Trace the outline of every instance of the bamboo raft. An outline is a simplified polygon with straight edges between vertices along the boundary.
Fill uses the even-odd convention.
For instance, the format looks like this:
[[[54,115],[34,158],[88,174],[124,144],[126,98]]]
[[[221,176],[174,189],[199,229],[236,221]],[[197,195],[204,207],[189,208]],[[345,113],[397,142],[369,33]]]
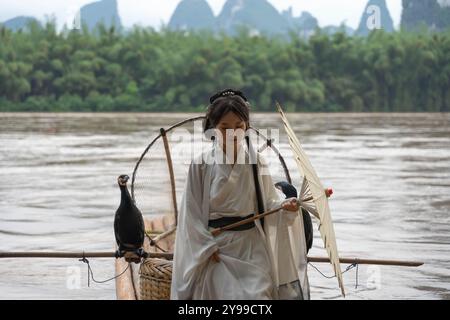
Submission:
[[[131,263],[127,271],[121,276],[116,278],[116,296],[118,300],[166,300],[170,298],[170,288],[172,268],[172,261],[164,258],[153,258],[144,260],[141,264]],[[170,231],[173,230],[174,220],[173,216],[163,215],[145,219],[147,233],[153,236],[161,235],[167,232],[171,232],[170,235],[158,241],[158,246],[162,249],[168,252],[173,252],[174,246],[175,233]],[[409,267],[417,267],[423,265],[423,262],[415,261],[384,260],[374,259],[346,258],[341,257],[339,262],[347,264],[374,265],[396,266]],[[120,274],[127,268],[128,263],[122,258],[115,260],[115,269],[116,275]],[[150,239],[146,237],[144,245],[145,251],[151,253],[161,253],[162,251],[154,246],[150,245]],[[328,257],[308,257],[308,262],[323,263],[329,263]]]

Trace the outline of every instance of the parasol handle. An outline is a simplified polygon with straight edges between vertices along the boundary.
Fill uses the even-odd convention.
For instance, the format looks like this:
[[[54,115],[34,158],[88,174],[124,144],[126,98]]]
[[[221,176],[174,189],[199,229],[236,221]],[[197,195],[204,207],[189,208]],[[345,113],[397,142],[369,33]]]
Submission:
[[[265,217],[266,216],[270,215],[277,212],[284,209],[282,208],[284,207],[279,207],[272,210],[268,211],[264,213],[258,214],[252,217],[239,221],[240,222],[233,223],[223,227],[214,229],[211,232],[213,236],[216,236],[220,234],[224,231],[246,224]]]
[[[213,236],[217,236],[223,232],[240,226],[257,220],[263,218],[267,216],[275,213],[284,209],[283,208],[282,206],[279,207],[271,210],[260,214],[254,215],[255,216],[240,221],[235,223],[233,223],[223,227],[214,229],[211,232]],[[297,199],[300,208],[302,202],[307,202],[313,200],[313,196],[303,199]],[[326,189],[325,192],[327,198],[330,197],[333,192],[331,189]]]

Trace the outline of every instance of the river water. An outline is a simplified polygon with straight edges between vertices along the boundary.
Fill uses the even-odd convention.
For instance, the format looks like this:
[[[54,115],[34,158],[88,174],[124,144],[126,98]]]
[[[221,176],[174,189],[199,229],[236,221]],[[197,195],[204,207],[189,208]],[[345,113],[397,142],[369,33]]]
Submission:
[[[330,204],[340,256],[423,261],[424,265],[418,268],[364,266],[348,271],[343,275],[348,299],[450,299],[450,114],[289,114],[290,121],[324,184],[335,189]],[[0,251],[97,251],[114,250],[113,219],[120,198],[115,178],[121,173],[131,174],[138,158],[159,129],[193,115],[189,114],[18,114],[0,113]],[[0,299],[115,299],[115,281],[88,286],[86,265],[76,260],[22,259],[5,259],[0,261]],[[326,279],[311,266],[309,272],[312,299],[341,299],[336,279]],[[160,178],[165,172],[155,170],[147,172],[148,184],[141,187],[155,196],[167,197],[167,185]],[[90,259],[96,280],[104,280],[114,275],[114,262],[107,259]],[[282,128],[277,114],[254,114],[252,121],[256,128]],[[296,176],[285,134],[280,130],[279,148]],[[318,231],[315,231],[314,246],[309,255],[326,256]],[[330,275],[332,271],[327,264],[314,264],[323,274]]]

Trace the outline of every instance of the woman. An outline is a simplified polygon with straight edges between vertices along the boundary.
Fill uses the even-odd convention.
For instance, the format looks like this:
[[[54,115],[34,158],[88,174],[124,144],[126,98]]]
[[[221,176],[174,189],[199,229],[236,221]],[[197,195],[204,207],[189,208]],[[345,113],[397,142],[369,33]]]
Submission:
[[[285,200],[280,197],[270,175],[262,175],[265,164],[259,154],[257,158],[249,139],[244,139],[244,134],[249,127],[249,104],[242,92],[229,89],[218,93],[211,98],[204,126],[205,133],[215,138],[212,148],[193,160],[190,166],[182,201],[180,206],[175,245],[171,293],[171,299],[309,299],[309,287],[306,272],[306,249],[303,225],[296,199]],[[263,208],[267,211],[280,206],[284,207],[281,211],[232,230],[226,231],[215,237],[211,234],[211,230],[243,219]],[[256,158],[257,170],[249,163]]]

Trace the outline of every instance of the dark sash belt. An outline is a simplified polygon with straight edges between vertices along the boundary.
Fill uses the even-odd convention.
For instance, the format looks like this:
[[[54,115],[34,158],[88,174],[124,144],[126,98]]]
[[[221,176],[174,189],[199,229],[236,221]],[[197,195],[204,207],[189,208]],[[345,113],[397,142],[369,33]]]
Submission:
[[[254,216],[254,214],[251,214],[245,217],[223,217],[218,219],[210,220],[208,222],[208,226],[214,228],[220,228],[243,220]],[[254,227],[255,227],[255,225],[254,221],[247,223],[233,228],[226,231],[242,231],[250,229]]]

